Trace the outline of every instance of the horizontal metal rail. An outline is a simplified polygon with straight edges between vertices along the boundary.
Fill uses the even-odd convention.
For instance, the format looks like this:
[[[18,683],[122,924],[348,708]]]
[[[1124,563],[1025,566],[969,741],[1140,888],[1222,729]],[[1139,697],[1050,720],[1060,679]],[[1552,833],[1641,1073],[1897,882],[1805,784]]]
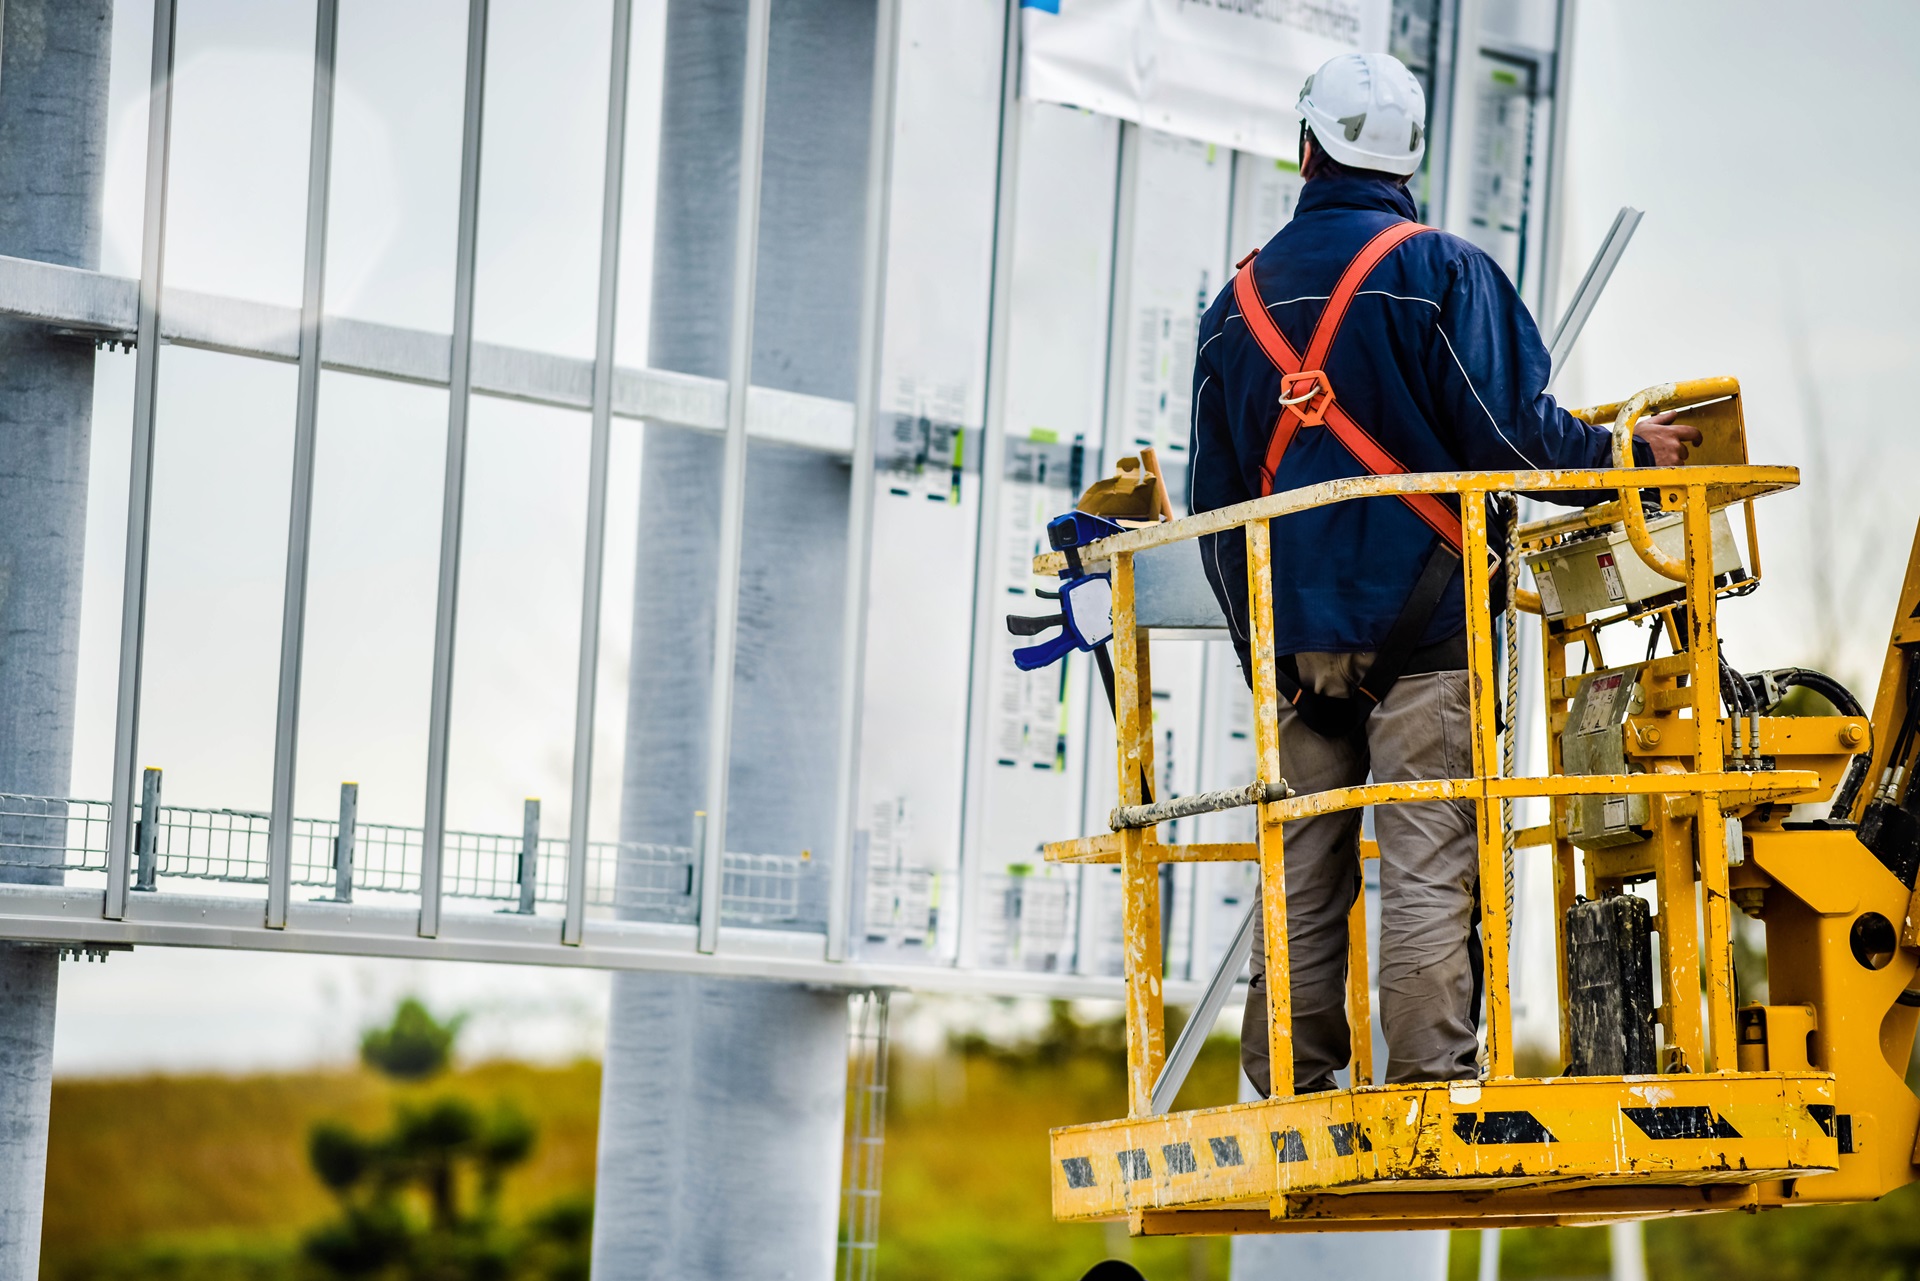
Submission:
[[[1156,826],[1161,823],[1198,815],[1263,804],[1292,797],[1294,793],[1283,779],[1272,783],[1254,782],[1239,788],[1198,793],[1149,804],[1120,806],[1110,812],[1109,825],[1115,831]]]
[[[0,314],[36,321],[102,342],[131,344],[135,333],[139,283],[133,279],[0,255]],[[169,288],[159,330],[164,343],[292,364],[298,362],[301,309]],[[321,364],[324,369],[429,386],[448,386],[451,366],[451,335],[335,316],[321,324]],[[477,394],[583,411],[592,407],[593,360],[475,341],[472,358],[472,390]],[[649,420],[718,434],[726,428],[726,380],[622,366],[614,370],[611,412],[615,417]],[[756,386],[747,395],[747,435],[842,456],[851,452],[854,416],[853,403]]]
[[[1728,465],[1527,471],[1435,472],[1344,478],[1301,487],[1192,516],[1129,530],[1088,544],[1079,550],[1084,565],[1104,564],[1116,554],[1137,552],[1333,504],[1367,498],[1404,495],[1591,490],[1679,489],[1704,484],[1722,492],[1715,503],[1727,505],[1798,486],[1801,472],[1794,466]],[[1063,552],[1046,552],[1033,558],[1034,573],[1052,576],[1067,566]],[[1603,519],[1596,508],[1587,523]]]
[[[931,992],[1112,1000],[1122,995],[1119,978],[1038,971],[964,968],[936,963],[871,963],[859,960],[827,961],[824,934],[725,925],[716,954],[697,952],[694,924],[589,917],[579,946],[563,945],[558,915],[525,916],[515,912],[450,912],[443,917],[441,934],[432,940],[417,936],[417,909],[402,905],[293,900],[285,930],[266,929],[259,896],[165,893],[130,895],[127,916],[120,921],[101,918],[101,888],[0,884],[0,939],[78,945],[182,946],[271,952],[348,955],[682,973],[812,984],[842,989],[885,988]],[[1169,1001],[1194,1003],[1202,991],[1198,982],[1171,979],[1164,985]]]

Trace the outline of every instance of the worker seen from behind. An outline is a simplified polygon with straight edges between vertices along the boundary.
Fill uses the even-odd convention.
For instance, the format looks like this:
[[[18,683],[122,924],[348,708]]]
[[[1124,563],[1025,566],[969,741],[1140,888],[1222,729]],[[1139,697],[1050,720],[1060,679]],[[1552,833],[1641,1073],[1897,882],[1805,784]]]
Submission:
[[[1293,219],[1247,260],[1201,320],[1194,378],[1189,505],[1194,514],[1315,483],[1370,474],[1611,467],[1611,433],[1576,420],[1545,392],[1550,360],[1535,324],[1499,265],[1471,243],[1420,224],[1406,184],[1424,158],[1425,94],[1405,65],[1385,54],[1347,54],[1325,63],[1301,89],[1300,171],[1305,181]],[[1471,742],[1459,508],[1450,496],[1375,497],[1301,512],[1271,522],[1282,774],[1297,794],[1381,782],[1471,776]],[[1380,998],[1389,1084],[1477,1076],[1472,932],[1478,886],[1475,807],[1462,801],[1378,806],[1374,815],[1381,860]],[[1360,888],[1358,810],[1288,822],[1283,832],[1296,1091],[1330,1090],[1351,1056],[1345,1005],[1348,912]],[[1245,537],[1237,529],[1202,540],[1203,561],[1250,679]],[[1256,934],[1242,1045],[1242,1066],[1262,1095],[1271,1094],[1264,941]],[[1680,463],[1699,434],[1663,416],[1638,423],[1634,448],[1639,465]]]

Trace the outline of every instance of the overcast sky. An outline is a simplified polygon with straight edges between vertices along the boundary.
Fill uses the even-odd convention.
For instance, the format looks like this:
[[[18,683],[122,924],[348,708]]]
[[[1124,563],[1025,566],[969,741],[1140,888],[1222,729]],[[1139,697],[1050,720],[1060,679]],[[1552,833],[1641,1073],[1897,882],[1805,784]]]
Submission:
[[[1822,662],[1869,698],[1920,501],[1920,444],[1905,419],[1920,258],[1905,240],[1917,194],[1909,140],[1920,105],[1920,10],[1896,0],[1829,5],[1592,0],[1582,7],[1573,62],[1567,275],[1575,279],[1621,203],[1648,214],[1560,389],[1571,404],[1611,400],[1665,379],[1732,373],[1743,380],[1754,459],[1807,468],[1806,488],[1760,506],[1766,588],[1724,612],[1730,657],[1746,668]],[[277,634],[287,463],[285,434],[257,426],[291,421],[293,370],[169,348],[165,361],[144,759],[184,765],[167,783],[171,802],[266,807],[275,651],[246,638]],[[382,777],[362,813],[417,823],[424,749],[424,656],[431,639],[443,393],[330,376],[320,403],[333,463],[323,453],[300,809],[325,814],[340,777]],[[596,974],[145,949],[102,965],[65,966],[55,1056],[62,1072],[290,1065],[350,1055],[355,1030],[407,989],[477,1010],[474,1048],[553,1057],[596,1048],[606,983]],[[455,824],[514,831],[519,796],[546,786],[563,794],[568,761],[549,728],[570,716],[578,585],[524,550],[531,530],[549,547],[579,540],[585,416],[477,399],[463,623]],[[607,0],[494,0],[478,326],[482,339],[590,354]],[[306,0],[183,0],[169,279],[173,285],[294,304],[298,293],[312,12]],[[464,3],[344,0],[330,310],[435,330],[447,327]],[[101,358],[76,794],[104,796],[111,739],[114,614],[132,358]],[[105,270],[136,273],[149,4],[118,5]],[[620,358],[642,364],[661,0],[639,0]],[[602,724],[620,722],[632,536],[614,529]],[[602,750],[599,816],[610,821],[617,751]],[[370,742],[358,730],[374,715],[423,727]],[[623,427],[616,445],[636,458],[634,432]]]

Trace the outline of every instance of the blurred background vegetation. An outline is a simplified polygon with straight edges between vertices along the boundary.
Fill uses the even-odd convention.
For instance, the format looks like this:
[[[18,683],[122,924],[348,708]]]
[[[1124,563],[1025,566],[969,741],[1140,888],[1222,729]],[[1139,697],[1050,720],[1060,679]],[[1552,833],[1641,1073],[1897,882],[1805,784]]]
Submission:
[[[461,1064],[453,1058],[460,1022],[409,1002],[364,1039],[358,1068],[295,1074],[72,1080],[55,1083],[42,1277],[55,1281],[318,1281],[347,1274],[391,1281],[585,1278],[600,1074],[595,1062],[545,1068],[510,1062]],[[1072,1281],[1101,1257],[1127,1257],[1153,1281],[1225,1281],[1228,1251],[1220,1239],[1131,1241],[1113,1225],[1056,1225],[1050,1219],[1046,1137],[1049,1127],[1116,1116],[1124,1109],[1123,1032],[1116,1016],[1056,1005],[897,999],[878,1268],[884,1281]],[[1652,1281],[1851,1279],[1920,1281],[1920,1195],[1910,1188],[1873,1205],[1653,1222],[1646,1235]],[[1607,1234],[1599,1229],[1543,1229],[1503,1233],[1502,1274],[1513,1281],[1606,1276]],[[1218,1036],[1205,1049],[1178,1106],[1231,1102],[1237,1089],[1235,1042]],[[1476,1276],[1479,1235],[1455,1233],[1449,1270],[1456,1281]]]

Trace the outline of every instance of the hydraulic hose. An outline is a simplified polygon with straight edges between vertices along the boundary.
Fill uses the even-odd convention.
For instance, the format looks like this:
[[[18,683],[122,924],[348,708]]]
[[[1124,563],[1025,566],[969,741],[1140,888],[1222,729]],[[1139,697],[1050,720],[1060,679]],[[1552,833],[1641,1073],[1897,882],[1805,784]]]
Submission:
[[[1867,713],[1858,699],[1844,684],[1829,675],[1816,670],[1796,667],[1776,670],[1743,679],[1749,695],[1756,703],[1763,700],[1766,682],[1769,677],[1776,690],[1803,688],[1826,699],[1843,715],[1864,718]],[[1872,746],[1869,741],[1853,757],[1830,806],[1829,816],[1843,821],[1851,814],[1870,768]],[[1770,712],[1780,701],[1776,698],[1766,709]]]

